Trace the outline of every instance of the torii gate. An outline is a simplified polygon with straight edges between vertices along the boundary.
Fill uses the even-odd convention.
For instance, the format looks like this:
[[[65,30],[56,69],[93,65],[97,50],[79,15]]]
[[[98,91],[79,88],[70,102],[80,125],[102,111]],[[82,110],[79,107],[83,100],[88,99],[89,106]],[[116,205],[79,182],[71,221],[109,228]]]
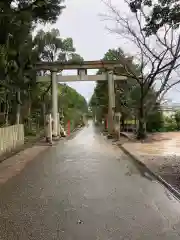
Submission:
[[[49,70],[53,76],[51,80],[51,76],[38,76],[37,79],[38,82],[50,81],[52,80],[52,113],[54,124],[53,135],[56,136],[58,135],[58,90],[57,92],[58,86],[58,82],[64,82],[81,81],[79,82],[88,81],[103,81],[108,80],[108,94],[109,98],[108,109],[108,130],[109,134],[112,134],[114,127],[114,121],[113,116],[114,118],[115,100],[115,96],[114,81],[118,80],[126,80],[126,77],[118,76],[114,75],[113,72],[114,68],[122,65],[119,61],[84,61],[79,63],[69,62],[40,62],[36,64],[36,71],[43,70]],[[107,72],[97,75],[87,75],[87,69],[103,69]],[[77,75],[70,76],[72,75],[67,76],[57,75],[58,72],[62,72],[64,70],[77,70]]]

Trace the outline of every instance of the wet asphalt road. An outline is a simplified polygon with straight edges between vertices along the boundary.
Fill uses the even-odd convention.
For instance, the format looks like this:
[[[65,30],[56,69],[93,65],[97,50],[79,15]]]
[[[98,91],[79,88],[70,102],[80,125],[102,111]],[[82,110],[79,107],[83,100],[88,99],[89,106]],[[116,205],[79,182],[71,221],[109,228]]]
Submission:
[[[60,143],[49,150],[38,156],[36,160],[32,162],[17,176],[11,179],[5,184],[0,186],[0,239],[5,240],[24,240],[28,239],[33,240],[39,240],[43,239],[48,240],[56,239],[75,240],[95,240],[100,239],[104,240],[111,239],[115,240],[123,239],[125,240],[180,239],[180,203],[163,187],[160,184],[148,177],[143,177],[134,164],[117,147],[110,144],[91,125],[77,134],[75,138]]]

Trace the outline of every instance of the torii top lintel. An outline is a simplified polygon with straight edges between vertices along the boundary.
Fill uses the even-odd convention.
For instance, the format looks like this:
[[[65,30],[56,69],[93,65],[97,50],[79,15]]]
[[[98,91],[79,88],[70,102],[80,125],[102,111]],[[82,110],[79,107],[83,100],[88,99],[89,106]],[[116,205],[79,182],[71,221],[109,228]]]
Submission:
[[[112,70],[116,67],[122,66],[121,65],[120,61],[91,61],[75,62],[61,62],[55,61],[57,62],[38,62],[36,65],[36,70],[43,70],[58,71],[67,70],[84,69],[108,69]]]

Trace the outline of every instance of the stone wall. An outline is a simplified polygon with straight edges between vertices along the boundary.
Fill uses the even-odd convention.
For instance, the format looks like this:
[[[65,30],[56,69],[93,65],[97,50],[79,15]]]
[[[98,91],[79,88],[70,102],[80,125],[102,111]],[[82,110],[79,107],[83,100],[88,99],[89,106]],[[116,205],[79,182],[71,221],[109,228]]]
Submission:
[[[14,125],[2,128],[0,128],[0,156],[7,152],[9,152],[23,145],[24,143],[24,126],[21,124],[17,125]]]

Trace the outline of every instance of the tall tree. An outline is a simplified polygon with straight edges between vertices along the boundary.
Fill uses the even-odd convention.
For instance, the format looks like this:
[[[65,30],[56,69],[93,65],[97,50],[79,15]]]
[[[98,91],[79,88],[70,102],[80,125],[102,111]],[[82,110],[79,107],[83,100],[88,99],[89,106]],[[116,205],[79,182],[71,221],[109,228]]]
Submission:
[[[177,128],[179,131],[180,129],[180,111],[176,111],[174,117],[176,122]]]
[[[106,116],[108,112],[108,85],[107,81],[103,81],[105,82],[97,82],[97,84],[93,95],[90,104],[92,106],[94,106],[94,109],[98,107],[98,112],[99,112],[98,116],[100,120]],[[127,116],[127,109],[129,109],[125,107],[125,101],[127,94],[129,90],[128,87],[133,87],[133,82],[129,79],[126,81],[122,81],[115,82],[116,96],[116,111],[120,112],[123,114],[123,118],[126,114]],[[119,49],[109,49],[105,54],[103,58],[103,60],[119,60],[122,58],[126,58],[122,49],[118,48]],[[118,68],[120,69],[115,69],[114,74],[119,75],[124,72],[124,68]],[[99,71],[98,70],[98,74],[101,74],[103,70]]]
[[[30,118],[35,125],[42,117],[41,111],[42,95],[46,105],[49,106],[51,99],[50,92],[49,94],[50,86],[45,83],[41,84],[36,82],[36,73],[34,70],[34,66],[38,60],[43,60],[50,61],[70,59],[82,59],[79,55],[74,52],[73,42],[71,38],[64,39],[60,38],[58,30],[53,30],[48,33],[41,31],[43,38],[37,41],[37,38],[33,39],[32,32],[38,23],[54,23],[57,19],[64,7],[63,5],[63,0],[50,0],[52,1],[36,0],[31,1],[23,0],[3,0],[0,4],[0,89],[0,103],[6,119],[6,123],[15,124],[15,116],[21,112],[23,123]],[[67,119],[76,118],[76,124],[77,124],[82,113],[86,107],[85,99],[67,86],[67,93],[64,97],[64,102],[71,102],[65,110],[64,113]],[[63,86],[59,85],[59,100],[63,91]],[[0,119],[0,124],[4,123],[4,119]],[[25,132],[33,129],[27,129],[25,123]]]
[[[136,120],[138,116],[138,112],[140,97],[140,87],[134,79],[129,77],[124,81],[115,81],[116,105],[116,111],[122,113],[121,119],[122,127],[126,119],[133,119],[135,116]],[[104,117],[108,111],[108,92],[107,81],[103,82],[98,82],[91,100],[90,105],[96,107],[97,105],[101,109],[100,114],[101,112],[100,118]],[[150,117],[147,116],[147,128],[149,132],[152,129],[159,129],[162,124],[162,117],[159,110],[161,110],[157,102],[155,106],[150,112]],[[125,55],[121,48],[116,49],[110,49],[104,56],[104,60],[120,60],[122,57],[125,58]],[[115,69],[114,74],[122,76],[125,72],[123,67],[121,68]],[[153,99],[156,93],[152,87],[148,94],[148,100]],[[138,72],[137,65],[133,65],[134,69]],[[152,120],[153,115],[153,122]]]
[[[146,138],[146,117],[150,111],[149,109],[153,108],[158,99],[159,103],[170,88],[179,83],[176,71],[180,65],[180,37],[178,33],[172,25],[164,25],[152,36],[147,35],[143,30],[146,25],[146,16],[142,10],[131,12],[130,10],[125,14],[121,12],[121,10],[111,4],[111,0],[106,3],[112,14],[109,19],[114,20],[116,27],[109,30],[121,36],[130,44],[135,53],[134,61],[138,66],[140,74],[134,71],[132,64],[127,62],[126,59],[121,58],[121,62],[124,67],[126,72],[124,75],[133,78],[139,86],[140,90],[140,95],[138,112],[139,126],[139,138]],[[149,101],[149,93],[155,86],[156,92],[154,98]],[[128,6],[131,2],[127,0]]]
[[[62,61],[67,61],[75,59],[83,59],[76,52],[75,54],[75,49],[73,45],[73,41],[72,38],[66,38],[64,39],[60,37],[60,33],[58,29],[53,29],[50,31],[46,32],[42,30],[40,30],[34,38],[35,48],[39,53],[39,57],[41,61],[46,61],[50,62],[59,61],[64,62]],[[44,98],[51,88],[51,82],[50,85],[46,88],[44,93],[42,95],[42,101],[44,112],[46,111],[45,108]],[[45,74],[47,73],[46,71]]]
[[[7,106],[9,106],[8,101],[10,101],[9,97],[13,97],[9,93],[15,90],[18,97],[16,97],[18,107],[20,103],[20,88],[22,88],[22,83],[26,77],[24,75],[24,71],[30,65],[29,56],[31,53],[26,57],[23,62],[22,49],[27,48],[27,42],[30,42],[29,38],[31,34],[31,32],[38,22],[55,22],[61,11],[64,7],[62,5],[62,0],[43,1],[43,0],[28,1],[24,0],[11,0],[5,1],[5,0],[0,3],[0,43],[0,84],[5,90],[7,92],[5,101]]]
[[[52,30],[48,32],[44,32],[43,30],[40,30],[35,37],[34,41],[35,41],[36,44],[38,49],[41,53],[40,56],[41,60],[46,61],[53,62],[58,60],[63,61],[67,60],[73,55],[71,54],[75,52],[75,48],[73,46],[73,42],[72,38],[68,38],[64,39],[60,38],[60,33],[58,29],[52,29]]]
[[[180,5],[179,1],[175,0],[159,0],[155,1],[151,0],[130,0],[132,1],[128,2],[132,12],[136,13],[139,11],[143,11],[144,15],[145,13],[144,8],[148,9],[145,16],[146,23],[143,30],[145,31],[147,35],[156,34],[157,32],[162,26],[167,25],[171,26],[175,28],[178,28],[180,23]]]

